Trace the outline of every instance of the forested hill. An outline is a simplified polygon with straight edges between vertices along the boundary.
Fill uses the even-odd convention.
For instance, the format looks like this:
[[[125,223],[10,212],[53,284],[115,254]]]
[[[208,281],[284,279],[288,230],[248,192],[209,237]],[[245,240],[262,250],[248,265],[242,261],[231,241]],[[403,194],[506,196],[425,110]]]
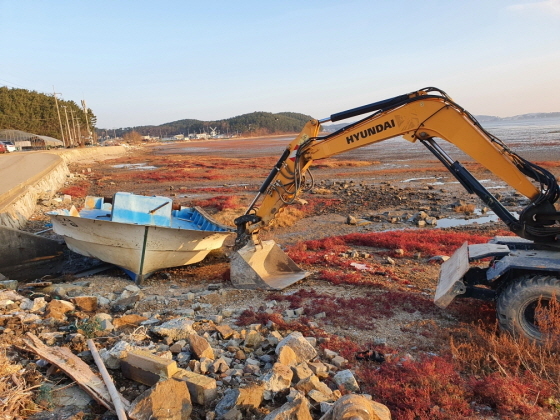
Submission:
[[[63,124],[63,129],[67,130],[67,120],[71,130],[77,130],[78,123],[82,132],[87,136],[85,115],[82,108],[73,101],[57,100],[61,118],[59,122],[54,96],[18,88],[0,87],[0,129],[13,129],[51,137],[61,139],[60,122]],[[95,126],[96,118],[92,111],[88,109],[89,126]]]
[[[301,131],[305,123],[311,119],[311,116],[298,113],[288,112],[273,113],[265,112],[252,112],[254,113],[245,114],[227,119],[216,121],[203,121],[191,119],[186,119],[155,126],[142,126],[122,128],[115,131],[117,136],[121,136],[131,131],[135,131],[144,136],[165,137],[181,134],[190,135],[205,133],[211,134],[213,130],[218,134],[223,136],[240,135],[251,135],[255,136],[273,134],[292,133]],[[103,129],[98,129],[98,134],[103,135]]]

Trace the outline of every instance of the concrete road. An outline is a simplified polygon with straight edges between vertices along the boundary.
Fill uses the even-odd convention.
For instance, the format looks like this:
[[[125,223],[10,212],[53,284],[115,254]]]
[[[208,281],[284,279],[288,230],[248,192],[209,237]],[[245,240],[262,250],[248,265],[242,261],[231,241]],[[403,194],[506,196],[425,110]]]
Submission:
[[[16,152],[12,153],[0,154],[0,207],[2,207],[2,203],[11,198],[14,194],[19,194],[24,187],[31,183],[35,182],[57,165],[61,163],[62,159],[58,156],[54,154],[37,152]]]

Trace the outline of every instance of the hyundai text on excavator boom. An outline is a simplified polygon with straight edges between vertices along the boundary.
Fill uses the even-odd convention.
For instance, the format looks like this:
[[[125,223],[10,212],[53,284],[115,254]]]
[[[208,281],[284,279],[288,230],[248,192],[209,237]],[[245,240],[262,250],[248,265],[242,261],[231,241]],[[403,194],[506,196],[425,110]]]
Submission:
[[[445,308],[456,296],[469,297],[497,301],[498,318],[503,328],[538,340],[542,337],[535,320],[536,307],[540,302],[546,304],[556,295],[560,295],[560,215],[554,205],[560,196],[560,188],[553,174],[521,157],[508,148],[502,141],[486,131],[471,114],[457,104],[442,90],[430,87],[335,114],[320,120],[310,119],[295,139],[290,143],[262,185],[244,215],[236,219],[237,233],[235,252],[231,258],[231,278],[234,285],[240,288],[282,289],[307,276],[273,241],[260,241],[259,230],[269,225],[285,206],[294,202],[302,192],[309,191],[313,186],[313,178],[308,169],[314,161],[400,136],[413,143],[418,141],[428,148],[456,178],[469,193],[477,195],[518,237],[495,237],[489,244],[464,245],[442,266],[434,303]],[[501,204],[478,180],[457,161],[452,159],[436,142],[435,138],[442,139],[454,145],[531,201],[517,218]],[[365,114],[371,114],[331,134],[319,137],[321,123],[339,121]],[[478,267],[469,268],[469,262],[491,256],[491,261],[486,269]]]

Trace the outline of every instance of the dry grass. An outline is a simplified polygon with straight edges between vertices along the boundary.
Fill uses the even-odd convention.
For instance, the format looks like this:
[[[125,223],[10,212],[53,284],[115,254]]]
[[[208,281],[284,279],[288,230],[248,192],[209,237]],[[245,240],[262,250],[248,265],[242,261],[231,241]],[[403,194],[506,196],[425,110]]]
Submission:
[[[34,412],[39,411],[33,400],[34,393],[33,389],[37,387],[28,387],[24,378],[19,373],[22,369],[21,365],[12,363],[8,358],[4,349],[0,349],[0,420],[17,419],[24,418]]]
[[[228,208],[230,209],[225,209],[217,213],[212,215],[212,218],[219,223],[229,226],[235,226],[234,220],[238,217],[244,214],[246,208],[240,208],[234,209]]]
[[[457,213],[463,213],[467,215],[470,215],[474,213],[475,211],[475,205],[471,204],[468,204],[464,205],[454,206],[453,211]]]
[[[543,410],[550,409],[560,412],[560,366],[558,360],[560,329],[560,305],[554,297],[546,307],[540,305],[536,313],[537,322],[547,337],[543,343],[538,343],[504,333],[499,334],[496,327],[489,329],[481,325],[471,325],[454,331],[451,340],[451,352],[463,371],[473,376],[471,384],[477,395],[480,402],[490,404],[501,414],[515,418],[521,416],[538,414]]]
[[[305,215],[302,211],[294,207],[286,207],[282,209],[279,215],[275,218],[274,225],[280,227],[287,227],[292,226],[298,221],[303,219]]]

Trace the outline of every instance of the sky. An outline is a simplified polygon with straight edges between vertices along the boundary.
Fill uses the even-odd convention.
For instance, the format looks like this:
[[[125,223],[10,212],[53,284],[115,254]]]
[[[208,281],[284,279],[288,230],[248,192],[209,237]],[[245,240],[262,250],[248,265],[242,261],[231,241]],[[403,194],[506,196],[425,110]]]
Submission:
[[[256,111],[275,112],[300,112],[318,119],[327,118],[332,114],[430,86],[442,89],[472,114],[504,117],[534,112],[560,112],[560,0],[462,0],[281,0],[194,1],[186,0],[56,0],[0,0],[0,85],[52,94],[54,88],[64,100],[85,101],[97,117],[97,128],[114,128],[155,125],[187,118],[208,121],[224,119]]]

